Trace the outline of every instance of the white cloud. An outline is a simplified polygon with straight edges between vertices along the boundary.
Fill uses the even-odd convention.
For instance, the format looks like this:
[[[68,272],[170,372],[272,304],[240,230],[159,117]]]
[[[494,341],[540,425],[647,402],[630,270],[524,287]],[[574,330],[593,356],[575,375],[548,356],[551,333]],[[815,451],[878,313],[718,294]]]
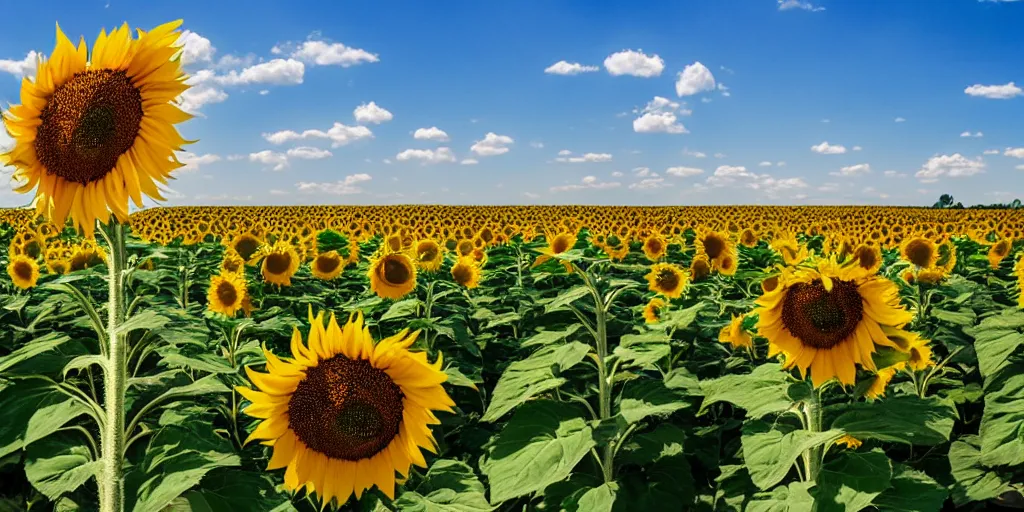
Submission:
[[[200,109],[205,105],[219,103],[224,101],[228,98],[228,94],[224,91],[214,86],[205,84],[195,85],[181,94],[178,106],[184,111],[193,114],[199,114]]]
[[[769,161],[761,161],[758,165],[762,167],[769,167],[773,165],[773,163]]]
[[[1017,96],[1024,95],[1024,91],[1013,82],[1002,85],[985,85],[977,84],[967,87],[964,91],[967,95],[992,99],[1010,99]]]
[[[818,191],[825,192],[835,192],[840,189],[840,185],[836,183],[825,183],[816,188]]]
[[[862,149],[862,147],[860,146],[854,146],[850,149],[853,151],[861,151]]]
[[[0,71],[11,74],[19,79],[25,76],[30,76],[34,75],[36,68],[36,62],[39,55],[36,51],[29,51],[23,60],[0,59]]]
[[[826,118],[825,118],[821,120],[822,123],[826,123],[826,124],[831,122],[830,119]]]
[[[259,96],[260,95],[265,95],[269,94],[270,91],[265,89],[263,90],[258,91]]]
[[[180,162],[186,165],[179,170],[179,172],[193,172],[198,170],[200,166],[206,165],[220,161],[221,157],[215,154],[207,154],[199,155],[189,152],[184,152],[177,155]]]
[[[1007,156],[1024,159],[1024,147],[1019,147],[1017,148],[1007,148],[1003,154],[1005,156]]]
[[[657,174],[651,172],[649,167],[637,167],[632,170],[633,174],[639,177],[657,176]]]
[[[571,152],[565,155],[562,154],[565,150],[563,152],[559,152],[560,156],[554,160],[558,162],[573,163],[584,163],[607,162],[612,160],[612,155],[607,153],[588,153],[578,156],[568,156]]]
[[[314,129],[306,130],[300,133],[290,130],[285,130],[272,133],[264,133],[263,138],[273,144],[281,144],[293,140],[313,139],[315,138],[332,140],[332,147],[338,147],[346,145],[354,141],[367,138],[373,138],[373,134],[366,126],[349,126],[337,122],[326,132]]]
[[[870,165],[865,163],[842,167],[838,172],[831,172],[828,174],[835,176],[854,176],[866,174],[871,172]]]
[[[537,199],[541,197],[540,195],[535,193],[529,192],[524,192],[523,195],[524,196],[531,199]]]
[[[612,178],[613,177],[620,177],[624,176],[624,173],[620,171],[615,171],[611,173]]]
[[[175,44],[182,46],[181,55],[181,63],[184,65],[200,62],[211,62],[216,51],[209,39],[189,30],[184,30]]]
[[[231,69],[227,74],[211,77],[215,82],[227,86],[233,86],[257,84],[280,85],[297,85],[303,83],[305,65],[300,61],[292,59],[272,59],[272,60],[260,63],[244,68],[239,72]]]
[[[493,132],[490,132],[485,135],[484,139],[477,141],[471,146],[470,150],[480,156],[495,156],[507,153],[510,149],[508,145],[515,142],[511,137],[503,135],[499,135]]]
[[[259,152],[249,154],[249,160],[253,162],[257,162],[267,166],[271,167],[273,171],[281,171],[288,167],[289,163],[287,157],[284,153],[275,152],[270,150],[264,150]]]
[[[726,154],[719,152],[712,155],[716,158],[720,158],[718,159],[724,158],[727,156]]]
[[[694,95],[703,92],[715,90],[716,86],[715,79],[710,70],[700,62],[698,61],[686,66],[683,71],[679,73],[675,86],[676,94],[681,97]]]
[[[984,150],[983,153],[985,155],[996,155],[1000,154],[1001,151],[997,149],[987,149],[989,150]]]
[[[680,104],[663,97],[656,96],[641,110],[633,110],[641,115],[633,121],[633,130],[638,133],[661,133],[678,134],[689,133],[685,127],[677,121],[676,114],[689,115],[691,111],[681,108]]]
[[[319,183],[313,182],[300,182],[296,184],[296,188],[301,192],[319,192],[334,195],[344,195],[357,194],[363,192],[357,184],[372,180],[372,176],[363,173],[346,176],[344,180],[340,180],[332,183],[328,182]]]
[[[543,143],[538,141],[530,142],[530,146],[535,149],[542,149],[545,147]]]
[[[825,141],[817,145],[811,146],[811,151],[821,154],[842,154],[847,152],[846,148],[841,145],[832,145]]]
[[[680,177],[687,177],[699,175],[704,173],[703,169],[689,167],[677,166],[675,167],[670,167],[665,170],[665,173],[673,176]]]
[[[322,159],[334,156],[330,151],[307,146],[300,146],[287,150],[286,155],[289,157],[304,159]]]
[[[355,108],[353,112],[354,117],[357,123],[364,124],[368,123],[379,124],[393,120],[393,114],[387,110],[377,105],[374,101],[371,102],[362,104]]]
[[[559,156],[567,156],[572,154],[572,151],[571,151],[567,149],[562,149],[564,150],[560,150],[558,153]]]
[[[577,75],[581,73],[591,72],[595,72],[599,70],[598,66],[583,65],[579,63],[570,63],[564,60],[562,60],[550,66],[543,71],[548,74],[565,75]]]
[[[580,184],[574,184],[550,187],[550,192],[557,192],[578,190],[591,189],[607,189],[620,187],[622,183],[616,182],[601,182],[594,176],[586,176],[582,179]]]
[[[786,166],[786,162],[784,161],[779,161],[774,164],[778,167],[782,167]]]
[[[374,63],[379,62],[379,56],[361,49],[349,47],[340,43],[331,43],[319,40],[307,40],[290,52],[292,58],[320,66],[333,65],[348,67],[365,63]],[[280,45],[272,48],[272,53],[279,54],[286,53],[284,47]]]
[[[664,60],[656,54],[649,56],[645,54],[640,50],[636,51],[632,50],[625,50],[609,55],[604,61],[604,67],[611,75],[615,76],[628,75],[647,78],[659,76],[665,68]]]
[[[979,131],[972,134],[970,131],[965,131],[960,134],[961,139],[962,138],[979,138],[983,137],[983,133]]]
[[[435,164],[449,162],[456,162],[456,157],[449,147],[440,147],[435,150],[429,149],[407,149],[396,155],[396,160],[401,161],[419,160],[426,164]]]
[[[421,140],[430,140],[442,142],[450,140],[448,134],[444,131],[435,126],[428,128],[419,128],[413,133],[414,139]]]
[[[896,123],[902,123],[906,121],[906,119],[902,117],[896,117],[894,121]]]
[[[664,182],[664,178],[648,178],[629,185],[628,189],[636,189],[641,190],[658,188],[669,187],[673,186],[673,184]]]
[[[711,177],[706,178],[706,182],[715,187],[737,186],[757,190],[771,197],[781,191],[805,188],[809,185],[800,178],[789,178],[777,179],[768,174],[758,174],[750,172],[743,166],[736,166],[722,165],[717,168]]]
[[[467,159],[463,159],[460,163],[462,165],[475,165],[479,163],[478,160],[471,158],[465,158]]]
[[[969,176],[984,172],[985,164],[981,157],[974,159],[969,159],[958,153],[951,155],[941,155],[930,158],[914,176],[924,181],[927,180],[935,180],[941,176],[960,177]]]
[[[799,9],[815,12],[825,11],[825,7],[815,6],[809,2],[798,0],[778,0],[778,10],[782,11],[786,10]]]
[[[1020,165],[1015,166],[1016,171],[1017,170],[1021,170],[1024,171],[1024,164]]]
[[[693,151],[689,150],[686,148],[683,149],[683,154],[685,155],[692,156],[696,158],[704,158],[707,156],[705,153],[698,151]]]
[[[890,178],[903,178],[907,176],[905,173],[901,173],[894,170],[887,170],[883,173],[885,177]]]

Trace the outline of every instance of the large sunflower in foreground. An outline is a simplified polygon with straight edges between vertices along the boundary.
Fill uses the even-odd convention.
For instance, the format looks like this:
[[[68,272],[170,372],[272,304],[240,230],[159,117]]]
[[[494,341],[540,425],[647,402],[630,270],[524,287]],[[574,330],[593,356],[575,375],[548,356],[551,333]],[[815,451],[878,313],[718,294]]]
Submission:
[[[156,183],[165,184],[172,171],[183,166],[174,155],[186,142],[173,126],[192,117],[171,103],[189,88],[177,57],[180,20],[158,26],[148,33],[140,30],[138,39],[134,39],[127,24],[108,33],[101,32],[89,54],[83,37],[76,47],[58,27],[55,48],[48,60],[38,59],[35,80],[22,80],[20,105],[14,105],[3,115],[4,125],[16,144],[9,152],[0,155],[0,163],[16,167],[14,177],[24,183],[15,190],[23,194],[35,188],[37,213],[44,214],[54,223],[62,226],[68,216],[90,237],[96,220],[106,222],[111,210],[121,222],[128,222],[128,198],[142,208],[142,195],[163,200]]]
[[[246,414],[263,420],[246,441],[260,440],[274,448],[267,470],[285,468],[284,485],[290,492],[305,488],[316,493],[325,504],[333,499],[343,505],[353,493],[358,500],[364,491],[374,486],[390,498],[394,498],[395,473],[408,476],[410,465],[427,467],[421,449],[436,453],[435,443],[429,425],[440,423],[432,411],[451,411],[454,404],[442,386],[448,376],[441,370],[442,358],[430,364],[425,353],[408,351],[420,332],[406,329],[375,344],[359,313],[341,328],[332,314],[325,329],[323,312],[314,318],[310,309],[310,332],[305,345],[297,328],[291,339],[292,359],[282,360],[265,349],[267,373],[259,373],[246,366],[248,376],[259,390],[241,387],[235,389],[253,404],[245,409]]]
[[[809,369],[815,388],[836,376],[844,386],[854,384],[857,364],[869,370],[876,370],[872,357],[876,345],[887,346],[906,353],[910,351],[910,334],[900,329],[914,318],[900,303],[897,286],[889,280],[854,265],[841,266],[831,259],[820,259],[815,267],[800,267],[778,276],[778,281],[757,300],[759,320],[757,326],[759,333],[770,341],[770,355],[784,354],[784,368],[797,367],[805,378]]]

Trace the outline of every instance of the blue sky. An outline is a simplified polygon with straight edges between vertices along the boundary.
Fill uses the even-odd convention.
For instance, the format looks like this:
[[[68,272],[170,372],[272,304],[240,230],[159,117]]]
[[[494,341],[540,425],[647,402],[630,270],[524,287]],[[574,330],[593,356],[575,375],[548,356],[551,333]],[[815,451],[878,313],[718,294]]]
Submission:
[[[1024,1],[924,0],[885,1],[779,0],[613,2],[573,1],[467,2],[359,2],[254,0],[245,3],[200,1],[55,0],[41,4],[22,2],[6,7],[5,31],[0,37],[0,101],[17,102],[20,77],[35,70],[30,51],[52,52],[55,21],[74,40],[84,34],[90,46],[99,30],[123,23],[146,29],[171,19],[184,18],[186,60],[193,87],[183,99],[185,107],[200,116],[179,128],[185,137],[199,140],[183,158],[190,163],[170,185],[167,204],[379,204],[402,203],[501,204],[930,204],[944,191],[967,203],[992,203],[1024,195]],[[0,187],[0,207],[24,204],[27,200]]]

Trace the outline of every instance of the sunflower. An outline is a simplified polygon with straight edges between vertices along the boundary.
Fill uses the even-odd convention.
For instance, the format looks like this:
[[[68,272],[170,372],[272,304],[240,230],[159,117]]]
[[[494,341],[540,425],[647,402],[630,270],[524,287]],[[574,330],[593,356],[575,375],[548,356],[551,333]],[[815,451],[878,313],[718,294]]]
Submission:
[[[1000,264],[1005,257],[1009,254],[1012,247],[1012,239],[1003,238],[991,246],[988,252],[987,257],[988,260],[992,269],[998,269]]]
[[[339,506],[347,502],[352,495],[358,500],[365,491],[375,486],[389,498],[394,499],[395,472],[406,477],[411,465],[427,467],[421,448],[436,454],[437,448],[429,426],[440,423],[433,411],[451,412],[454,404],[441,384],[448,378],[441,369],[442,357],[431,365],[425,353],[408,351],[420,332],[404,330],[375,344],[360,312],[341,328],[332,314],[325,329],[323,312],[314,318],[310,308],[310,331],[305,345],[297,328],[291,339],[292,358],[283,360],[265,349],[267,373],[259,373],[246,366],[248,376],[259,390],[243,387],[235,389],[253,404],[243,410],[246,414],[263,420],[246,441],[260,440],[274,450],[266,470],[285,469],[284,488],[293,492],[305,488],[316,493],[324,504],[336,499]]]
[[[7,267],[7,272],[16,287],[23,289],[28,289],[34,287],[39,277],[39,266],[35,259],[29,257],[24,255],[13,255]]]
[[[318,253],[310,264],[310,268],[313,275],[318,278],[324,280],[332,280],[339,276],[343,270],[345,265],[345,260],[334,250]]]
[[[99,247],[85,239],[82,243],[73,250],[69,262],[71,272],[72,271],[82,270],[103,264],[106,260],[106,253]]]
[[[852,258],[860,268],[871,274],[877,273],[883,263],[880,247],[877,245],[860,244],[853,250]]]
[[[407,254],[400,253],[384,253],[371,263],[368,273],[371,288],[378,296],[383,298],[398,299],[413,291],[416,285],[416,268],[411,258]]]
[[[291,286],[291,277],[299,270],[300,258],[293,245],[279,239],[271,246],[266,246],[259,252],[263,259],[261,271],[266,282],[282,286]]]
[[[644,240],[642,249],[647,259],[653,262],[657,262],[664,257],[667,251],[667,243],[664,238],[657,234],[653,234]]]
[[[536,259],[532,266],[535,267],[544,263],[557,255],[572,249],[575,245],[577,241],[576,235],[568,232],[562,232],[548,239],[548,245],[546,248],[537,250],[541,253]],[[561,261],[567,272],[572,272],[572,264],[568,261]]]
[[[713,267],[715,269],[721,274],[727,276],[731,276],[735,274],[738,267],[735,253],[727,253],[720,256],[719,259],[714,262]]]
[[[660,321],[660,314],[663,309],[668,306],[667,302],[660,298],[654,297],[646,304],[643,310],[643,317],[646,323],[651,324],[656,323]]]
[[[713,261],[717,261],[724,255],[734,252],[734,248],[729,241],[728,233],[722,233],[714,231],[707,231],[699,236],[697,240],[699,251]]]
[[[730,323],[722,328],[719,334],[719,341],[722,343],[729,343],[734,349],[743,348],[748,348],[752,347],[752,336],[744,330],[742,325],[744,317],[733,315]]]
[[[91,237],[96,219],[106,223],[111,210],[121,222],[128,222],[128,197],[141,209],[143,195],[163,201],[156,183],[165,184],[172,171],[183,166],[174,155],[186,143],[174,126],[193,117],[171,103],[188,89],[178,56],[179,20],[156,27],[134,39],[127,24],[108,33],[101,31],[90,55],[83,37],[76,47],[57,26],[56,46],[49,60],[38,59],[35,80],[23,79],[21,89],[22,104],[13,106],[2,116],[8,133],[16,141],[12,150],[0,156],[0,163],[16,167],[14,177],[25,183],[15,190],[24,193],[36,188],[35,205],[39,214],[45,214],[54,224],[63,225],[67,217]]]
[[[225,250],[220,268],[222,272],[231,273],[243,273],[246,262],[235,250],[229,247]]]
[[[933,266],[936,262],[938,258],[938,251],[935,242],[928,238],[919,236],[906,239],[901,245],[900,250],[902,258],[920,268],[928,268]]]
[[[891,367],[879,370],[876,374],[867,389],[865,391],[865,397],[873,400],[885,396],[886,389],[889,383],[896,374],[898,369]]]
[[[245,279],[241,274],[224,272],[211,278],[208,294],[208,310],[219,313],[233,318],[247,297],[247,291]]]
[[[1015,271],[1018,281],[1018,307],[1024,309],[1024,254],[1022,254],[1015,266]]]
[[[652,265],[650,271],[645,277],[649,284],[649,290],[670,299],[672,299],[680,297],[687,283],[687,276],[684,270],[674,264],[666,263],[657,263]]]
[[[808,257],[808,249],[800,244],[795,235],[788,234],[778,235],[769,245],[781,255],[786,265],[795,265],[800,263]]]
[[[707,256],[703,254],[697,254],[693,259],[690,266],[690,273],[694,281],[698,281],[710,275],[712,268]]]
[[[741,232],[739,236],[739,240],[740,244],[746,247],[751,248],[756,246],[759,241],[759,237],[756,231],[750,228],[744,228]]]
[[[55,275],[62,275],[67,273],[70,269],[70,265],[68,261],[63,259],[56,259],[52,260],[46,260],[46,266],[48,273]]]
[[[797,367],[805,378],[809,369],[815,388],[836,376],[843,385],[854,384],[857,363],[869,370],[876,369],[872,357],[876,344],[907,352],[909,347],[899,328],[911,321],[914,316],[900,304],[897,286],[889,280],[854,266],[841,266],[833,259],[820,259],[815,267],[802,267],[783,274],[777,286],[757,300],[758,332],[770,341],[769,355],[784,354],[786,368]]]
[[[422,270],[431,271],[437,271],[442,265],[444,257],[441,247],[437,242],[431,239],[426,239],[418,242],[415,247],[417,258],[417,263]]]
[[[258,258],[261,247],[265,244],[264,240],[251,233],[242,233],[232,237],[227,245],[248,264],[254,264]]]
[[[472,257],[462,257],[452,266],[451,273],[453,280],[460,285],[468,289],[476,288],[479,284],[481,275],[480,267]]]

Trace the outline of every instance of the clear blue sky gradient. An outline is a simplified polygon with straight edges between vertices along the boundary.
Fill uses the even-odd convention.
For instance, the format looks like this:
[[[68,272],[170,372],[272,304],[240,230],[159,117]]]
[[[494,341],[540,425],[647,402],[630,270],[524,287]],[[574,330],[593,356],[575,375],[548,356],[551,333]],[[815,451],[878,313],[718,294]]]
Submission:
[[[211,60],[187,64],[191,75],[208,68],[219,76],[290,55],[270,52],[273,47],[312,40],[341,44],[377,55],[379,61],[349,66],[304,64],[301,84],[213,85],[228,98],[198,107],[201,116],[180,126],[184,137],[200,141],[186,148],[200,163],[171,182],[167,204],[379,204],[402,203],[503,204],[931,204],[944,191],[969,204],[1024,199],[1024,148],[1024,113],[1024,95],[1001,100],[964,93],[972,85],[1024,84],[1024,1],[822,0],[782,9],[777,0],[612,2],[572,1],[469,2],[193,1],[56,0],[42,3],[19,2],[6,6],[5,30],[0,39],[1,101],[17,103],[19,76],[13,70],[29,51],[52,52],[55,21],[75,41],[83,34],[91,47],[98,30],[127,23],[145,29],[176,18],[216,48]],[[366,125],[374,135],[337,148],[318,137],[272,144],[263,135],[286,130],[328,130],[335,122],[356,127],[352,109],[371,101],[393,114],[392,121]],[[637,133],[632,122],[656,95],[679,103],[692,114],[675,113],[689,133]],[[664,70],[656,77],[612,76],[602,64],[607,56],[630,48],[663,58]],[[701,62],[725,88],[679,98],[676,93],[677,74],[693,62]],[[513,138],[506,154],[483,156],[470,149],[489,132]],[[433,150],[447,146],[455,160],[434,163],[396,158],[407,149]],[[557,161],[560,150],[612,155],[608,161],[574,163]],[[561,60],[600,69],[570,76],[545,73],[547,67]],[[450,135],[447,142],[413,139],[414,130],[436,126]],[[286,156],[299,145],[332,152],[320,160]],[[0,207],[24,204],[28,198],[8,191],[0,186]],[[269,150],[288,163],[279,169],[250,155]],[[810,148],[825,141],[847,148],[843,154],[819,154]],[[839,169],[867,163],[870,172],[843,176]],[[701,169],[676,174],[665,173],[671,166]],[[234,65],[216,65],[225,55],[239,58]],[[920,172],[932,158],[932,175]]]

